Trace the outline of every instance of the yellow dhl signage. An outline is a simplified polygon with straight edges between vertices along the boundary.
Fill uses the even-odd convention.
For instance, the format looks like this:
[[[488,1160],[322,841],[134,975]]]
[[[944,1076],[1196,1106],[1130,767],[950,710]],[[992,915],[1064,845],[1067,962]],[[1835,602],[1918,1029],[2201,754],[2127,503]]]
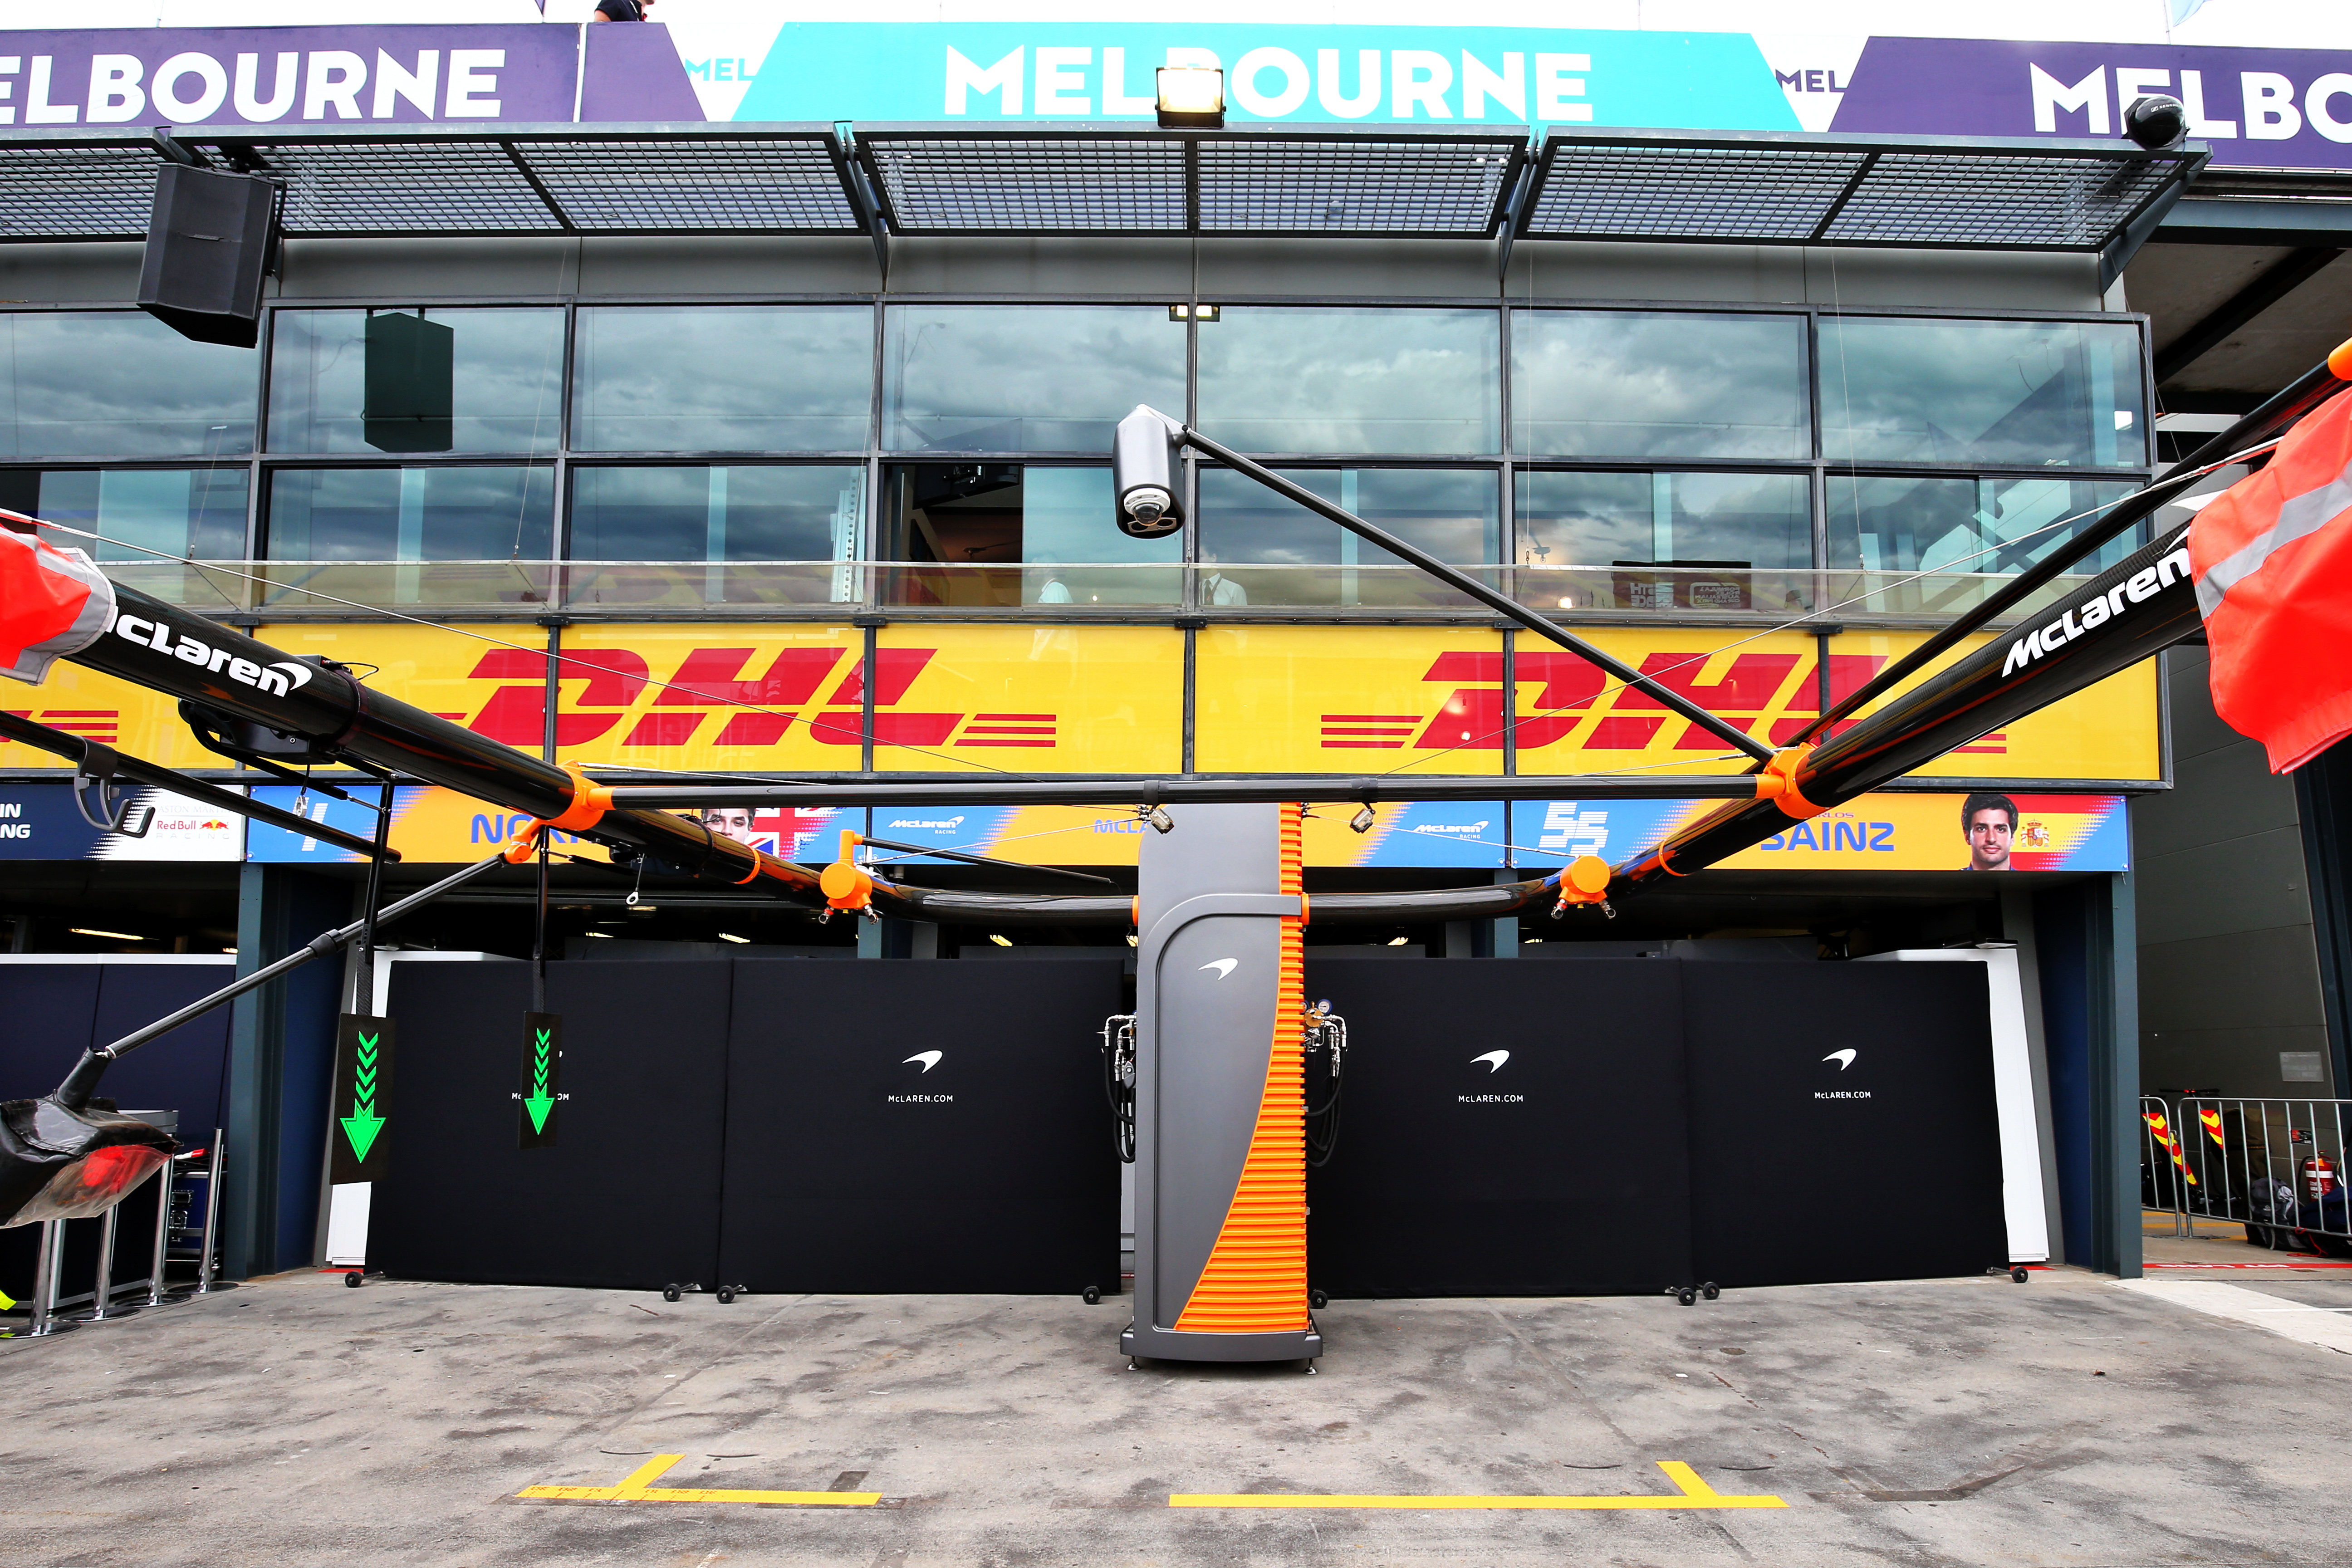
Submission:
[[[716,772],[857,772],[863,765],[870,699],[873,768],[890,773],[1161,773],[1181,769],[1186,700],[1192,708],[1193,766],[1202,773],[1499,774],[1511,737],[1520,773],[1565,774],[1636,770],[1669,774],[1731,772],[1721,742],[1641,692],[1623,689],[1576,656],[1521,636],[1507,675],[1502,636],[1487,629],[1289,626],[1210,626],[1197,634],[1189,693],[1183,633],[1171,627],[899,624],[880,631],[869,669],[860,629],[837,626],[604,625],[562,630],[554,739],[563,759]],[[319,654],[360,668],[371,686],[496,739],[535,752],[546,735],[546,653],[522,628],[300,624],[265,628],[262,638],[294,654]],[[1760,739],[1782,743],[1819,710],[1824,675],[1811,635],[1671,628],[1592,629],[1591,640]],[[1923,768],[1920,776],[2154,782],[2161,775],[2155,668],[2147,661]],[[172,766],[220,765],[188,736],[172,699],[62,663],[8,708]],[[1926,634],[1844,633],[1832,639],[1826,682],[1833,695],[1853,689]],[[0,745],[0,767],[55,767],[50,753]]]

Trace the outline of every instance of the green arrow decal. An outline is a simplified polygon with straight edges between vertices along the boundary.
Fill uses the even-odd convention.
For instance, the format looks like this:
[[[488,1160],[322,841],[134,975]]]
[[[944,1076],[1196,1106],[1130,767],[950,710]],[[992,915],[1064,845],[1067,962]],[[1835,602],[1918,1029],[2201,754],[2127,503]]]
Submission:
[[[387,1120],[375,1112],[373,1102],[375,1095],[379,1034],[375,1036],[357,1035],[353,1092],[353,1115],[339,1119],[356,1160],[363,1163]]]
[[[536,1041],[533,1068],[533,1093],[522,1101],[531,1120],[535,1135],[543,1133],[547,1118],[555,1100],[548,1092],[551,1031],[535,1028]]]

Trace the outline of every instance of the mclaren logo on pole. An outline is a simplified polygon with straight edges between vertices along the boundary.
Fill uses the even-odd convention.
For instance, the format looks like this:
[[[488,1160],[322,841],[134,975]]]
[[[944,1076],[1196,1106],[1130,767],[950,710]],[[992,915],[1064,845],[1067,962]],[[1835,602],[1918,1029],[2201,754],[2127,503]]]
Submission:
[[[285,696],[307,684],[314,672],[310,667],[293,659],[274,661],[266,666],[232,655],[230,651],[183,634],[176,637],[171,628],[140,616],[118,614],[111,627],[117,637],[230,679],[268,694]]]
[[[2076,608],[2070,608],[2057,620],[2027,632],[2010,646],[2002,672],[2004,679],[2047,654],[2054,654],[2061,646],[2125,614],[2127,609],[2191,574],[2190,556],[2185,543],[2164,555],[2156,565],[2141,570],[2122,584]]]

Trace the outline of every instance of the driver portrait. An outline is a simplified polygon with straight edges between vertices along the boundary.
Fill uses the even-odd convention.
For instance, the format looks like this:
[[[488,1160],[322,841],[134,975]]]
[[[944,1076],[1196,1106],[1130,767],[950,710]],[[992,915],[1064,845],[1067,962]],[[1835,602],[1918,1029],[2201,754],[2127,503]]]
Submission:
[[[1969,850],[1969,870],[2006,871],[2013,869],[2011,855],[2018,820],[2017,807],[2010,798],[2000,794],[1982,793],[1969,795],[1962,808],[1962,827]]]
[[[747,807],[712,807],[701,813],[701,822],[713,833],[754,847],[759,847],[752,827],[752,814]]]

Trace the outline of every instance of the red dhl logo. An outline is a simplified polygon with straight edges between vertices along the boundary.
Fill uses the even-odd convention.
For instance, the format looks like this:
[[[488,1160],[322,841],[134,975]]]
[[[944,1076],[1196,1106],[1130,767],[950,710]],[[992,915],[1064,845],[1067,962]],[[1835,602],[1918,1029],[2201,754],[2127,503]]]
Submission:
[[[558,748],[580,747],[607,737],[634,717],[618,742],[625,747],[675,747],[701,742],[726,749],[777,746],[797,722],[819,744],[855,748],[864,742],[866,684],[864,664],[846,647],[788,647],[778,652],[761,674],[750,675],[757,649],[694,648],[665,685],[654,682],[646,658],[631,649],[583,649],[564,654],[558,679],[583,683],[566,690],[555,721]],[[1053,748],[1059,722],[1055,712],[922,712],[899,710],[908,691],[939,650],[885,648],[875,657],[873,738],[877,745],[976,748]],[[493,649],[469,672],[472,679],[531,682],[501,687],[472,720],[469,729],[513,746],[535,748],[543,742],[546,656],[515,649]]]
[[[1515,655],[1515,679],[1522,687],[1541,684],[1532,700],[1521,700],[1516,744],[1525,751],[1571,742],[1571,750],[1647,751],[1673,726],[1675,750],[1720,752],[1719,739],[1667,711],[1658,700],[1636,689],[1604,689],[1615,684],[1603,671],[1570,652],[1521,650]],[[1321,749],[1502,750],[1506,741],[1504,660],[1500,652],[1451,651],[1437,657],[1422,679],[1457,684],[1432,719],[1418,713],[1328,712],[1320,715]],[[1696,650],[1650,653],[1639,667],[1644,676],[1776,745],[1788,743],[1821,709],[1818,661],[1797,654],[1738,654],[1717,680],[1701,680],[1711,656]],[[1832,700],[1858,688],[1886,662],[1883,656],[1832,654],[1828,662]],[[1959,752],[2005,753],[2004,736],[1990,735]]]
[[[15,717],[29,719],[100,743],[111,744],[117,742],[120,725],[120,710],[7,710]]]

